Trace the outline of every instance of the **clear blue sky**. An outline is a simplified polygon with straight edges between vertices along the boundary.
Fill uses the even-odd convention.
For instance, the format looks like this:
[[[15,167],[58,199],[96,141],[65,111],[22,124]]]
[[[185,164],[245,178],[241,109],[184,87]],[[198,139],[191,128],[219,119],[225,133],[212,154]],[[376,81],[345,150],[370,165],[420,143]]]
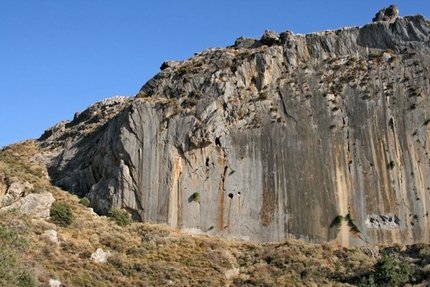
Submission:
[[[235,39],[240,36],[260,38],[266,28],[279,33],[288,29],[296,33],[306,33],[349,26],[361,26],[370,22],[379,9],[389,6],[394,1],[376,0],[326,0],[302,1],[272,0],[228,0],[207,1],[201,0],[156,0],[0,0],[0,147],[29,138],[37,138],[48,128],[62,120],[72,119],[75,112],[84,110],[87,106],[103,99],[117,95],[131,96],[137,93],[143,84],[158,72],[163,60],[184,60],[209,47],[225,47],[234,43]],[[401,16],[420,14],[430,18],[430,0],[403,0],[397,2]]]

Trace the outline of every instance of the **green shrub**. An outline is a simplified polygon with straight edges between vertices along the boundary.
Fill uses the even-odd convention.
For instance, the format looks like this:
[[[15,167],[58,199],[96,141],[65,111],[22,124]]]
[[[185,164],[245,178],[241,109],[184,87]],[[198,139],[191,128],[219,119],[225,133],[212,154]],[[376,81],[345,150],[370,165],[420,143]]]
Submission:
[[[118,225],[121,226],[125,226],[133,222],[132,217],[131,219],[130,214],[125,211],[115,208],[111,209],[110,209],[108,213],[108,217]]]
[[[81,204],[87,207],[90,206],[90,200],[88,198],[84,197],[80,199],[79,202]]]
[[[352,215],[349,213],[345,216],[345,220],[349,222],[352,221],[353,221]]]
[[[340,224],[344,219],[345,218],[341,215],[338,215],[334,220],[335,224]]]
[[[137,93],[139,94],[136,94],[136,98],[143,98],[147,97],[146,93],[141,90]]]
[[[399,265],[398,261],[394,257],[390,256],[385,256],[380,259],[376,263],[374,268],[374,277],[375,283],[379,286],[402,286],[409,281],[409,277],[411,274],[411,269],[407,264],[403,264]]]
[[[60,226],[65,227],[69,225],[73,222],[74,218],[70,205],[66,203],[60,203],[56,204],[53,204],[51,208],[51,218],[54,223]]]

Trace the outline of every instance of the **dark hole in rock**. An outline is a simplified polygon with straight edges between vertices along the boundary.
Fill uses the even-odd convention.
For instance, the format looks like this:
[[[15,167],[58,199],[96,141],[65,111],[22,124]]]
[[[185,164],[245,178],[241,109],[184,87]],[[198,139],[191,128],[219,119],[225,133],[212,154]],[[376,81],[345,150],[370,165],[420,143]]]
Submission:
[[[220,138],[218,137],[215,139],[215,143],[217,146],[221,146]]]

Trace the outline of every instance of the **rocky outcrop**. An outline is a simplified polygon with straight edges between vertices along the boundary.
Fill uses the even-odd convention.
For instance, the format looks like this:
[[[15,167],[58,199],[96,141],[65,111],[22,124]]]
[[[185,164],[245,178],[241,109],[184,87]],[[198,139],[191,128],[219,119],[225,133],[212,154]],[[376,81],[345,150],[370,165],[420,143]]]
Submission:
[[[131,213],[134,219],[223,236],[262,242],[279,241],[296,238],[312,242],[330,242],[343,244],[390,243],[396,242],[409,243],[428,240],[430,228],[428,214],[430,207],[429,126],[430,64],[429,20],[417,15],[350,28],[300,35],[288,31],[278,34],[267,30],[260,40],[240,37],[233,46],[206,50],[183,62],[165,62],[159,73],[145,84],[137,96],[110,104],[109,112],[94,119],[99,111],[108,110],[105,102],[76,116],[72,122],[45,134],[40,141],[42,146],[60,143],[59,155],[50,162],[49,172],[53,182],[79,195],[88,197],[95,211],[106,214],[110,208],[121,208]]]
[[[42,192],[40,193],[31,193],[26,196],[21,198],[13,203],[0,209],[5,211],[14,209],[21,213],[33,216],[39,218],[48,218],[50,215],[50,210],[52,203],[56,200],[50,192]]]
[[[50,207],[55,200],[51,193],[48,192],[34,193],[33,185],[26,181],[15,178],[9,178],[6,183],[6,191],[3,195],[0,187],[0,211],[5,211],[15,209],[19,212],[25,214],[40,218],[48,218],[50,215]]]
[[[22,180],[18,180],[11,182],[5,193],[5,194],[0,197],[1,201],[0,202],[0,208],[3,207],[10,205],[17,201],[21,198],[28,194],[29,192],[33,190],[33,185],[26,181]]]
[[[372,20],[374,22],[383,21],[394,22],[398,16],[399,12],[398,8],[397,6],[393,4],[386,8],[381,9],[375,16]]]
[[[275,32],[270,30],[266,30],[262,37],[261,36],[260,42],[264,45],[273,45],[279,42],[280,38],[279,35]]]
[[[88,134],[93,132],[105,124],[112,116],[116,114],[127,106],[128,106],[131,100],[129,97],[121,96],[117,96],[103,100],[90,106],[84,111],[75,113],[73,121],[66,120],[61,122],[46,130],[38,140],[43,148],[48,146],[54,148],[68,146],[78,139],[84,137]],[[54,154],[52,153],[37,156],[42,158],[34,159],[39,162],[50,161]]]

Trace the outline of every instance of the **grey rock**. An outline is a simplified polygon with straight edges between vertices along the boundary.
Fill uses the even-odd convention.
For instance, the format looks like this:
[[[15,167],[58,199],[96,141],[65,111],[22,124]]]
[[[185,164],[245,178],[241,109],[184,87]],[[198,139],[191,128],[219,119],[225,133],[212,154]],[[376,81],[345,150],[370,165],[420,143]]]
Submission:
[[[33,185],[26,181],[21,180],[11,183],[6,192],[1,198],[0,207],[4,207],[12,204],[27,194],[32,190],[33,190]]]
[[[44,192],[40,193],[31,193],[26,196],[21,198],[17,201],[12,204],[7,206],[0,209],[6,211],[11,209],[15,209],[21,213],[30,215],[34,217],[41,218],[48,218],[50,215],[50,208],[55,199],[50,192]]]
[[[45,236],[51,241],[54,243],[59,243],[59,238],[58,240],[57,232],[55,230],[49,229],[51,230],[47,230],[42,234]]]
[[[103,249],[102,248],[98,248],[95,252],[92,253],[90,259],[96,262],[97,263],[103,263],[107,262],[107,260],[111,254],[110,251],[103,251]]]
[[[81,196],[87,196],[96,212],[106,214],[110,208],[121,208],[128,211],[135,220],[166,224],[178,229],[195,230],[229,238],[238,238],[258,242],[277,242],[295,238],[310,242],[328,242],[345,245],[380,244],[395,242],[407,244],[427,240],[430,227],[428,216],[430,177],[428,147],[428,111],[430,50],[429,39],[430,29],[428,20],[419,15],[395,19],[393,23],[379,22],[368,25],[302,35],[285,32],[268,44],[257,47],[239,42],[234,47],[208,49],[174,67],[164,69],[141,88],[142,97],[131,98],[105,115],[107,119],[87,133],[80,133],[77,127],[84,129],[92,122],[99,123],[92,113],[68,127],[77,131],[41,141],[41,145],[63,139],[61,152],[50,163],[48,169],[53,182]],[[367,225],[368,215],[382,215],[396,214],[399,226],[388,230]],[[353,229],[346,223],[334,228],[331,223],[339,216],[351,215],[357,228]]]
[[[237,38],[233,47],[238,48],[238,49],[243,48],[247,49],[260,47],[261,46],[261,42],[254,38],[252,38],[242,37],[244,36]]]
[[[108,99],[105,99],[90,106],[84,111],[75,113],[74,119],[71,121],[63,121],[46,130],[42,136],[38,140],[41,147],[46,147],[48,146],[54,149],[53,153],[66,146],[72,145],[72,139],[77,140],[103,126],[110,118],[121,110],[130,103],[131,99],[130,97],[122,96],[116,96]]]
[[[395,5],[393,4],[386,8],[381,9],[375,16],[372,20],[374,22],[384,21],[385,22],[394,22],[398,16],[399,12],[397,5]]]
[[[160,70],[163,70],[169,68],[174,68],[178,67],[181,62],[182,61],[166,61],[161,65]]]
[[[36,154],[30,158],[30,162],[41,165],[45,165],[49,164],[52,160],[54,158],[57,156],[58,156],[58,152],[46,152],[44,153],[40,153]]]
[[[384,52],[382,55],[383,59],[386,61],[388,61],[392,59],[392,56],[388,53]]]
[[[90,106],[84,111],[80,113],[76,113],[74,118],[72,122],[65,124],[66,128],[69,128],[83,123],[90,124],[99,122],[103,123],[107,119],[109,115],[121,108],[121,104],[128,103],[129,97],[121,96],[116,96],[111,98],[105,99],[97,103]]]
[[[266,30],[260,40],[261,43],[265,45],[269,45],[269,46],[274,44],[278,42],[280,38],[280,36],[275,32],[270,30]]]
[[[55,136],[56,136],[64,134],[66,127],[66,123],[67,125],[70,121],[68,120],[64,120],[66,121],[62,121],[56,124],[52,127],[46,130],[45,131],[39,139],[40,141],[44,141],[49,138]],[[75,117],[77,116],[75,113]]]
[[[48,284],[49,284],[50,287],[61,287],[62,285],[60,281],[55,279],[50,279]]]

